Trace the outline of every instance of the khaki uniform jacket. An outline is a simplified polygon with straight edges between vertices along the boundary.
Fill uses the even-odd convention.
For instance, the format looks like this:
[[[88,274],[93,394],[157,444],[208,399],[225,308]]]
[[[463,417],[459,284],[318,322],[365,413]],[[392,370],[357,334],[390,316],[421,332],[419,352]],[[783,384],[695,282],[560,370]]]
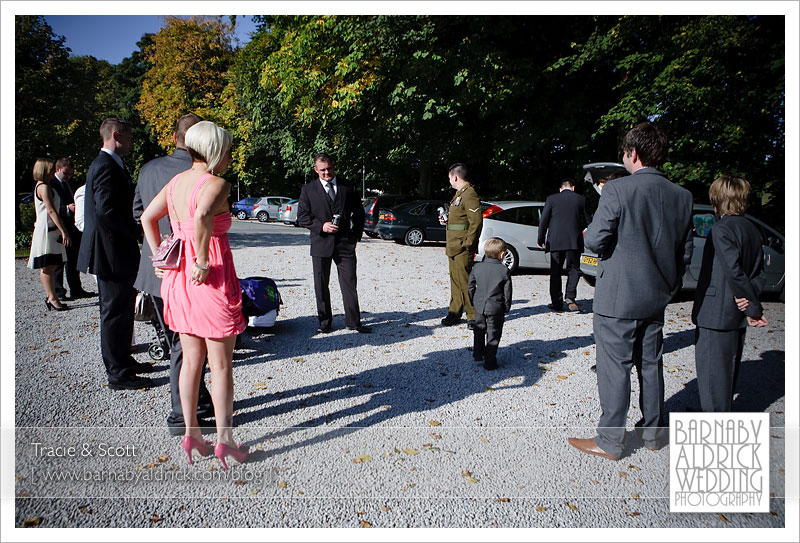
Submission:
[[[456,192],[450,204],[448,212],[448,229],[446,233],[446,256],[451,257],[466,251],[476,252],[478,242],[482,227],[482,211],[479,197],[472,185],[468,183]],[[451,225],[466,225],[466,229],[450,230]]]

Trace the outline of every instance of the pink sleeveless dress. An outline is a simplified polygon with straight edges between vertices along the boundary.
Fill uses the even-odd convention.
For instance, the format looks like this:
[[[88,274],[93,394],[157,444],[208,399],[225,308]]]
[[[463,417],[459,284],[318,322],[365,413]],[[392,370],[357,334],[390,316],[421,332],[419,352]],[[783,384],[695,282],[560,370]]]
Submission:
[[[183,259],[178,269],[165,270],[161,288],[161,296],[164,302],[164,318],[171,331],[189,334],[205,338],[223,338],[241,333],[247,327],[242,312],[242,300],[240,284],[237,277],[227,236],[232,221],[230,213],[216,214],[209,244],[209,272],[204,284],[192,284],[191,276],[196,254],[193,217],[196,210],[198,191],[212,174],[205,174],[197,182],[189,199],[189,218],[179,222],[169,219],[173,232],[183,240]],[[170,181],[167,206],[171,207],[173,189],[180,173]]]

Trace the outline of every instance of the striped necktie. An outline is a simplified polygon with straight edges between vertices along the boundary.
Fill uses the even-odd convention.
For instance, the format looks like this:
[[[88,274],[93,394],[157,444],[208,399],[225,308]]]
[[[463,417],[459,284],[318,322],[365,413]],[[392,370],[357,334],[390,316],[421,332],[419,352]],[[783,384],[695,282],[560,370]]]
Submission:
[[[326,191],[332,202],[335,198],[335,194],[332,183],[328,182],[326,182]]]

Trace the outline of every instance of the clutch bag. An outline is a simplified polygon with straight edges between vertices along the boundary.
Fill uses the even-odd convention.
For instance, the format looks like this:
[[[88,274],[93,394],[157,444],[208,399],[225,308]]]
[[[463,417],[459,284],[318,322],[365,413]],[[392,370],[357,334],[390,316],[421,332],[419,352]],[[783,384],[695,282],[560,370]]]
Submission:
[[[173,233],[162,241],[157,250],[151,257],[152,264],[155,268],[168,269],[178,269],[183,256],[183,246],[182,239],[177,237]]]

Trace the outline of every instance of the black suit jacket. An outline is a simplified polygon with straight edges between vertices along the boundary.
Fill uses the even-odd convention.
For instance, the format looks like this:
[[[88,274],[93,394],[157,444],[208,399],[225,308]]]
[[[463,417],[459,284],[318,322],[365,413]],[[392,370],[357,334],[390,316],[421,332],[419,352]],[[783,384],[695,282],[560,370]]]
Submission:
[[[178,148],[170,155],[153,159],[142,166],[138,176],[133,204],[133,217],[139,223],[144,210],[174,176],[192,167],[192,158],[186,149]],[[152,252],[146,240],[142,244],[142,251],[138,274],[134,286],[138,290],[160,297],[161,280],[155,276],[151,260]],[[159,229],[161,234],[168,234],[172,233],[168,215],[159,220]]]
[[[470,299],[473,303],[476,313],[487,315],[494,315],[506,313],[510,311],[512,300],[512,283],[510,271],[499,259],[488,258],[481,262],[475,264],[470,274],[468,292]]]
[[[58,193],[60,200],[60,208],[58,212],[61,218],[66,221],[68,227],[73,226],[75,221],[74,213],[69,212],[67,206],[74,203],[74,193],[77,187],[68,182],[63,184],[59,179],[54,177],[50,182],[50,185],[54,192]],[[78,230],[74,228],[70,228],[70,234],[73,235],[73,232]]]
[[[762,269],[763,257],[760,232],[747,218],[740,216],[724,216],[713,225],[705,244],[701,269],[695,294],[695,299],[692,314],[692,322],[701,327],[719,330],[732,330],[748,326],[745,316],[756,317],[762,316],[762,307],[759,300],[762,284],[759,275]],[[750,304],[744,313],[738,309],[733,297],[747,298]]]
[[[298,213],[297,218],[300,225],[310,230],[310,253],[312,257],[332,257],[335,247],[342,245],[350,245],[353,249],[363,233],[365,213],[360,199],[353,184],[337,177],[337,190],[335,199],[332,201],[324,189],[320,180],[316,179],[302,187],[298,203]],[[333,234],[322,232],[322,227],[324,223],[332,220],[333,214],[341,214],[338,233]]]
[[[137,273],[140,255],[138,244],[138,228],[133,218],[132,207],[134,192],[129,174],[106,152],[102,151],[91,164],[87,176],[85,195],[85,223],[78,260],[78,271],[96,274],[101,280],[131,280]]]
[[[585,208],[585,197],[567,189],[555,194],[550,195],[546,200],[538,228],[538,245],[545,245],[547,251],[577,250],[582,251],[584,250],[581,222],[581,216],[588,226],[590,220]]]

